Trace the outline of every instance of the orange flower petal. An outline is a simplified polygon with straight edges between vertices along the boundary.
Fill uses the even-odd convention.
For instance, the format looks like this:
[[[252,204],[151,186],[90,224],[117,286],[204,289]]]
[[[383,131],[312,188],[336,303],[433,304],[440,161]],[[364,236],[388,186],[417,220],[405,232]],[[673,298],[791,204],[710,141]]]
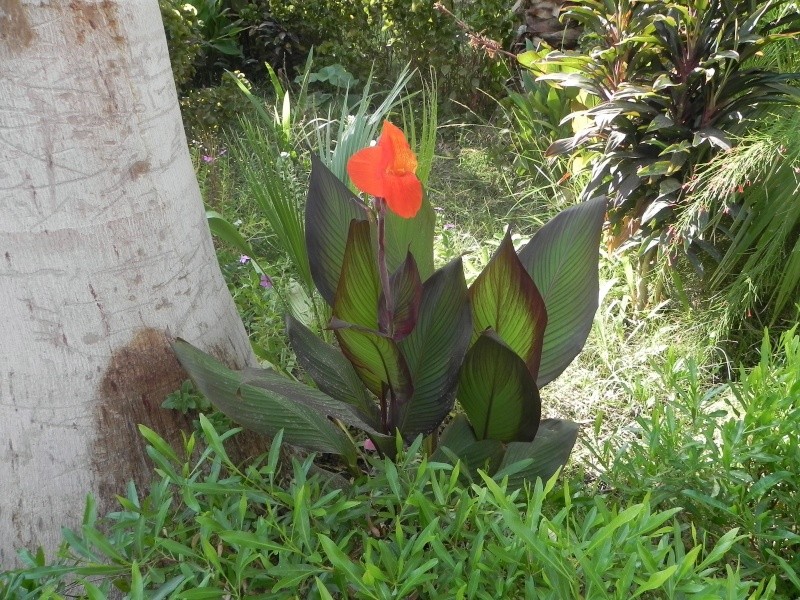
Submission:
[[[390,158],[388,166],[388,170],[390,174],[401,175],[408,173],[415,173],[417,166],[417,160],[402,130],[397,127],[388,121],[384,121],[381,134],[379,141],[379,145],[387,149]]]
[[[418,178],[412,172],[407,174],[398,176],[388,175],[384,180],[384,197],[390,210],[402,218],[411,218],[415,216],[421,206],[423,193],[421,184]]]
[[[380,197],[384,196],[384,180],[388,159],[386,149],[380,146],[376,146],[363,149],[351,156],[347,165],[347,172],[354,186],[367,194]]]
[[[353,155],[348,162],[347,171],[352,183],[360,190],[373,196],[384,198],[390,210],[404,218],[410,218],[416,215],[421,205],[423,193],[421,184],[415,173],[417,166],[417,159],[403,133],[400,129],[388,121],[384,121],[380,137],[376,146],[364,149]]]

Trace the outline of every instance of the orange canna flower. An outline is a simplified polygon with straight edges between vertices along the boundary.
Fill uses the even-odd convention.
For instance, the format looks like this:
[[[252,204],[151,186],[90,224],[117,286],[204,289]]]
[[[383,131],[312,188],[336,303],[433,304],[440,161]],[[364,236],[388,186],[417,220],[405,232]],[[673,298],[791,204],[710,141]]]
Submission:
[[[354,185],[362,191],[373,196],[385,199],[389,209],[399,216],[405,218],[414,217],[421,206],[423,193],[421,183],[415,174],[417,166],[417,160],[402,131],[402,130],[385,120],[376,146],[363,149],[353,155],[348,161],[347,172]]]

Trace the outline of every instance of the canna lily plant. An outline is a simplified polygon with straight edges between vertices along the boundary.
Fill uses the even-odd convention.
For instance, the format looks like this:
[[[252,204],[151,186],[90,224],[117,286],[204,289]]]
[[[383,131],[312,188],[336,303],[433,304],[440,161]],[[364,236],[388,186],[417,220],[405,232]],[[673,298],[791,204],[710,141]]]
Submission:
[[[516,253],[509,231],[485,269],[468,288],[460,258],[435,271],[433,264],[434,214],[416,174],[417,160],[402,131],[386,121],[376,145],[356,152],[346,165],[350,180],[369,200],[357,196],[318,159],[313,157],[305,220],[305,232],[312,276],[319,293],[331,309],[330,327],[339,345],[331,346],[292,316],[286,317],[288,335],[302,367],[317,386],[312,388],[268,370],[233,371],[179,338],[172,347],[199,390],[221,411],[244,426],[273,437],[282,429],[285,441],[308,450],[338,454],[355,470],[358,451],[350,432],[360,429],[380,452],[393,456],[398,435],[406,442],[429,435],[436,460],[460,460],[470,473],[478,468],[509,476],[512,484],[552,475],[568,458],[577,437],[577,424],[560,419],[542,419],[539,389],[557,377],[582,349],[597,308],[599,244],[606,204],[600,197],[567,209],[543,226],[524,248]],[[458,400],[461,410],[438,435]]]

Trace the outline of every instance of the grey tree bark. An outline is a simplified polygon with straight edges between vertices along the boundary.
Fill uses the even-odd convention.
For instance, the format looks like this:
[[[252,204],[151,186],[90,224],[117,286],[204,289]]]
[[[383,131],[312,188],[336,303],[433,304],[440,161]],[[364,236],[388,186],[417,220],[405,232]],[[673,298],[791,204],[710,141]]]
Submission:
[[[159,408],[163,398],[186,378],[167,346],[167,332],[198,344],[235,367],[255,363],[245,331],[218,268],[184,134],[157,0],[0,0],[0,331],[0,568],[14,565],[16,547],[42,545],[51,551],[60,541],[60,526],[78,526],[87,493],[93,492],[107,509],[130,478],[144,485],[152,472],[136,424],[146,424],[174,440],[185,419]]]

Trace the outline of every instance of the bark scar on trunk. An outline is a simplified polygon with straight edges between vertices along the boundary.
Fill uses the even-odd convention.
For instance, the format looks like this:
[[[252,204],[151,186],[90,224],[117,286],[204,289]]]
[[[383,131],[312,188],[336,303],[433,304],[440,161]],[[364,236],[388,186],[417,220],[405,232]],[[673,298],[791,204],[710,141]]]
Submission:
[[[97,435],[92,448],[92,469],[96,474],[100,496],[97,503],[104,512],[112,507],[115,495],[123,493],[125,482],[132,479],[142,492],[152,477],[152,465],[145,451],[145,444],[138,430],[138,425],[143,424],[154,430],[173,446],[180,442],[180,432],[191,428],[191,418],[176,411],[162,409],[161,404],[167,395],[179,388],[187,375],[174,356],[165,333],[153,328],[144,328],[137,331],[130,343],[114,351],[101,380],[94,409]]]
[[[8,51],[18,52],[23,48],[29,47],[32,43],[35,37],[35,33],[20,0],[0,0],[0,40]]]
[[[142,497],[153,478],[153,465],[146,453],[146,443],[138,431],[138,425],[143,424],[152,429],[181,454],[182,438],[181,432],[191,432],[194,414],[183,415],[179,411],[162,409],[161,404],[168,394],[178,389],[188,376],[171,350],[169,333],[145,326],[137,331],[129,343],[113,352],[97,390],[93,416],[97,433],[91,449],[91,467],[97,483],[99,514],[105,514],[116,507],[115,496],[124,494],[125,484],[133,479]],[[250,432],[242,432],[226,442],[229,455],[235,462],[242,462],[263,452],[269,445],[263,436]],[[219,342],[210,348],[211,353],[233,368],[241,368],[230,348]]]
[[[98,3],[81,0],[71,0],[69,7],[74,12],[76,38],[79,44],[84,44],[87,35],[96,32],[110,37],[113,41],[121,46],[125,44],[125,38],[120,32],[115,3],[110,0],[104,0]]]

